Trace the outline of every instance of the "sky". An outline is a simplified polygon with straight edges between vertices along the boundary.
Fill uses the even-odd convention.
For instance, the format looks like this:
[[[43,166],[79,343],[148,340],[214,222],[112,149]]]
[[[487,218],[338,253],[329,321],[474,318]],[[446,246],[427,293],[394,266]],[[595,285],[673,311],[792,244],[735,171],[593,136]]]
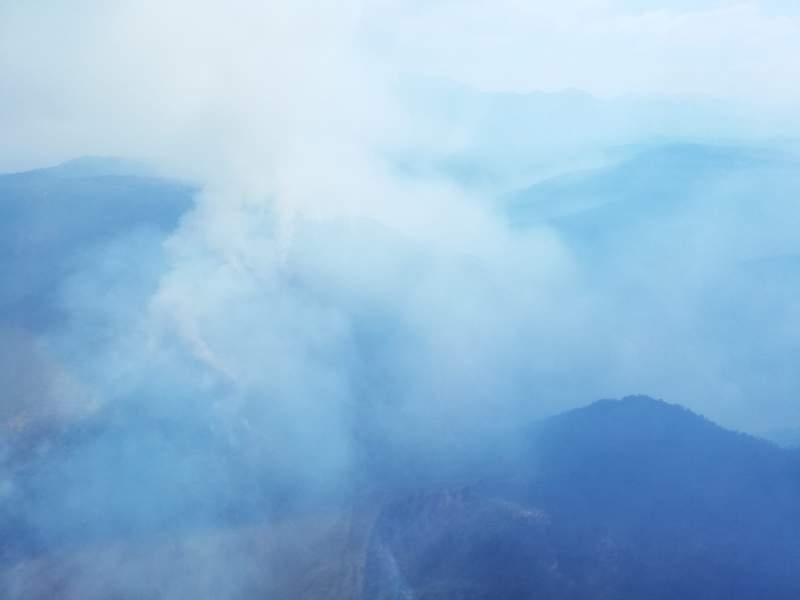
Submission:
[[[800,14],[789,2],[625,2],[618,0],[578,0],[556,4],[505,0],[490,3],[473,1],[401,2],[390,0],[302,3],[223,4],[212,2],[94,2],[83,0],[69,3],[49,1],[32,5],[4,1],[0,7],[0,68],[3,74],[2,127],[7,141],[0,156],[0,170],[9,171],[74,157],[82,153],[134,153],[166,159],[216,140],[216,156],[204,149],[216,166],[241,151],[255,139],[271,141],[257,146],[263,152],[310,128],[316,135],[324,129],[334,138],[357,136],[357,143],[432,144],[417,128],[404,124],[405,110],[397,105],[397,86],[422,76],[451,80],[479,90],[521,93],[575,89],[602,98],[700,97],[744,106],[773,130],[785,131],[787,119],[797,126],[791,108],[800,98],[800,66],[791,58],[800,52]]]
[[[349,469],[354,428],[363,427],[410,453],[470,454],[466,440],[498,440],[517,424],[605,397],[645,392],[695,409],[728,426],[757,432],[800,419],[789,361],[800,340],[800,317],[790,304],[797,273],[781,262],[771,276],[741,274],[743,267],[798,255],[795,163],[800,65],[800,12],[788,2],[636,2],[585,0],[558,3],[355,0],[248,2],[94,2],[69,2],[0,2],[0,172],[20,171],[87,155],[135,157],[198,187],[194,206],[164,240],[137,234],[112,240],[82,261],[59,293],[73,318],[67,327],[30,342],[55,362],[53,394],[84,394],[91,409],[131,397],[172,399],[183,413],[214,414],[282,472],[325,486]],[[570,174],[589,188],[569,187],[545,211],[563,216],[576,206],[612,204],[634,175],[648,182],[639,196],[681,200],[660,212],[631,202],[601,215],[598,236],[582,237],[580,223],[534,219],[521,228],[507,215],[507,199],[552,176]],[[679,146],[671,167],[651,172],[635,161],[639,153],[673,143],[732,148],[728,155]],[[87,339],[84,324],[96,321],[109,335]],[[609,169],[597,180],[585,169]]]

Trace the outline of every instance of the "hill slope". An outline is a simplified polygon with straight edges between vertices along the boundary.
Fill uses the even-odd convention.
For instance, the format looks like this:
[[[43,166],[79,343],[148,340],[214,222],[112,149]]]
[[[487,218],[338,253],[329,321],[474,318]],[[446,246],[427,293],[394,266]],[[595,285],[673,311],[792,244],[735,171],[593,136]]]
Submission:
[[[159,589],[198,591],[192,572],[210,568],[226,585],[208,587],[228,597],[395,599],[600,598],[797,598],[800,593],[800,463],[797,455],[755,438],[725,430],[683,408],[644,397],[633,397],[618,401],[604,401],[548,419],[529,429],[526,449],[507,472],[475,483],[446,482],[415,488],[393,486],[391,471],[349,504],[283,515],[254,515],[244,524],[222,520],[131,537],[123,531],[70,548],[7,559],[0,579],[35,577],[18,598],[48,598],[56,584],[63,598],[99,598],[112,589],[121,597],[161,598]],[[125,562],[120,574],[135,572],[138,565],[163,579],[150,591],[137,584],[126,587],[113,577],[101,585],[107,552]],[[169,573],[155,567],[152,555],[174,567]],[[226,548],[224,556],[213,550],[221,545]],[[100,586],[87,593],[88,581]]]

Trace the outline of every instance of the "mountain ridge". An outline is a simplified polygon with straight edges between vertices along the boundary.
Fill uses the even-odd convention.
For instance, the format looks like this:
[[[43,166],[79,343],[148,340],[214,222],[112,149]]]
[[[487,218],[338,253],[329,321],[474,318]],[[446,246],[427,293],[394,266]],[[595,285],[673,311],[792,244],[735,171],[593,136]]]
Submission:
[[[40,551],[35,559],[6,552],[0,584],[15,573],[41,573],[30,565],[31,559],[57,579],[64,598],[102,598],[85,594],[85,578],[100,577],[93,556],[107,547],[160,549],[162,544],[183,546],[198,535],[224,537],[232,555],[246,566],[245,587],[276,598],[351,598],[355,600],[386,600],[411,596],[420,600],[548,597],[567,598],[763,598],[795,598],[800,588],[794,569],[800,566],[800,456],[748,435],[726,430],[682,407],[642,395],[615,400],[607,398],[538,422],[528,430],[525,454],[505,472],[479,481],[393,487],[390,472],[384,485],[378,480],[344,504],[276,515],[273,510],[209,529],[201,523],[131,537],[124,528],[86,544]],[[263,555],[282,556],[287,570],[266,580],[246,565]],[[53,588],[41,583],[38,595],[22,596],[31,600],[52,597]],[[181,564],[191,570],[199,559],[188,553]],[[78,571],[63,552],[82,556]],[[123,550],[134,563],[145,559]],[[283,532],[277,538],[265,532],[278,528]],[[62,510],[50,503],[53,519]],[[139,590],[141,598],[161,597]],[[115,510],[130,510],[134,505],[122,505]]]

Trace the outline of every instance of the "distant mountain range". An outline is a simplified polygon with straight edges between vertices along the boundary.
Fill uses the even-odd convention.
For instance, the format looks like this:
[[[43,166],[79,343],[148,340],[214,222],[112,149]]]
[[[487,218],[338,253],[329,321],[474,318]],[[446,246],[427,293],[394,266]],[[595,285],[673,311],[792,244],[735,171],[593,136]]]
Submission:
[[[619,147],[620,160],[612,164],[592,169],[575,171],[547,179],[507,195],[505,199],[510,220],[519,226],[551,221],[578,235],[593,232],[610,236],[621,229],[651,219],[655,215],[668,215],[701,199],[708,203],[715,189],[727,179],[766,172],[778,176],[784,186],[798,185],[796,161],[777,151],[758,148],[681,143]],[[728,211],[735,207],[741,192],[729,190],[733,198],[728,200]]]

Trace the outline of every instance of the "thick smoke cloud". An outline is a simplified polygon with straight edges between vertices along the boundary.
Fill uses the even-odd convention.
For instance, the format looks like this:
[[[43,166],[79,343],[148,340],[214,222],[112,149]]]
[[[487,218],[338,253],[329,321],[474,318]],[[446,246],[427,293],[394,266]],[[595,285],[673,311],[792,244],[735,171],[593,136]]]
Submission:
[[[0,96],[0,124],[7,135],[0,163],[7,171],[86,154],[138,156],[197,188],[194,204],[168,233],[140,227],[94,243],[75,256],[57,290],[64,321],[43,332],[2,332],[2,345],[22,348],[0,371],[14,376],[24,402],[43,402],[62,419],[105,419],[109,427],[28,483],[34,497],[67,490],[65,510],[48,515],[46,504],[26,507],[21,517],[43,532],[43,543],[66,539],[99,512],[96,536],[124,521],[136,532],[162,529],[182,512],[201,520],[233,507],[244,513],[267,497],[277,506],[285,496],[334,497],[381,459],[405,465],[412,478],[466,473],[503,453],[530,421],[597,398],[643,392],[682,403],[730,426],[759,430],[799,418],[789,358],[799,349],[798,314],[787,301],[800,283],[798,276],[796,145],[771,136],[798,131],[782,108],[800,94],[793,61],[775,59],[798,53],[798,17],[776,5],[718,3],[702,9],[679,11],[619,2],[575,2],[576,13],[518,3],[285,2],[84,3],[0,6],[0,70],[11,93]],[[75,490],[75,482],[121,481],[126,485]],[[5,483],[6,507],[26,492]],[[47,384],[32,390],[27,373],[36,371]]]
[[[724,222],[708,229],[710,202],[683,218],[703,220],[692,240],[719,230],[722,237],[667,268],[670,242],[648,254],[648,266],[624,253],[603,282],[549,221],[523,229],[510,228],[497,195],[546,173],[616,160],[608,146],[673,136],[713,139],[772,131],[755,117],[739,121],[741,101],[779,104],[792,96],[759,87],[761,99],[741,95],[728,81],[702,80],[714,89],[697,88],[687,68],[709,70],[715,56],[698,52],[700,63],[675,56],[655,86],[641,84],[644,67],[617,61],[614,69],[578,64],[565,55],[556,60],[563,82],[534,67],[525,84],[464,81],[493,89],[583,87],[597,93],[710,93],[729,105],[634,100],[600,101],[571,92],[561,97],[484,95],[418,77],[432,72],[417,62],[416,52],[426,47],[436,76],[457,77],[469,61],[437,63],[442,47],[464,57],[460,44],[474,45],[492,65],[522,66],[486,39],[499,16],[519,15],[509,27],[540,27],[561,15],[558,9],[438,5],[434,8],[377,3],[191,5],[143,3],[103,6],[87,1],[69,10],[56,4],[41,10],[4,6],[4,67],[13,93],[7,99],[14,153],[28,158],[97,152],[149,156],[166,172],[199,182],[196,205],[160,251],[140,239],[119,240],[101,252],[127,254],[134,274],[123,284],[104,279],[102,265],[85,269],[64,291],[68,311],[103,323],[110,341],[97,348],[72,329],[55,343],[71,350],[94,397],[109,398],[172,382],[213,400],[222,412],[255,411],[259,430],[272,422],[281,435],[331,440],[317,447],[334,469],[346,469],[350,432],[364,405],[393,404],[382,425],[437,440],[486,423],[536,416],[603,394],[642,390],[666,395],[674,391],[725,421],[723,405],[702,404],[709,388],[689,368],[638,350],[645,341],[613,341],[621,301],[611,286],[633,277],[652,293],[673,288],[688,295],[682,314],[697,317],[705,279],[719,274],[715,254],[744,253],[734,242],[743,225]],[[587,1],[577,8],[598,41],[617,32],[679,29],[696,47],[719,47],[701,32],[708,18],[725,18],[716,35],[760,37],[762,29],[784,34],[797,25],[793,17],[755,6],[718,6],[681,13]],[[691,325],[683,336],[640,323],[627,336],[653,336],[653,345],[678,346],[692,341]],[[448,19],[486,21],[478,36],[471,27],[445,28]],[[713,364],[717,356],[704,349],[690,362]],[[737,54],[728,60],[743,78],[745,64]],[[605,76],[600,87],[580,75]],[[686,386],[668,385],[678,372]],[[539,54],[520,46],[520,57]],[[652,44],[672,43],[656,35]],[[653,303],[651,295],[631,302]],[[741,15],[754,17],[746,28]],[[728,421],[742,425],[739,413]]]

